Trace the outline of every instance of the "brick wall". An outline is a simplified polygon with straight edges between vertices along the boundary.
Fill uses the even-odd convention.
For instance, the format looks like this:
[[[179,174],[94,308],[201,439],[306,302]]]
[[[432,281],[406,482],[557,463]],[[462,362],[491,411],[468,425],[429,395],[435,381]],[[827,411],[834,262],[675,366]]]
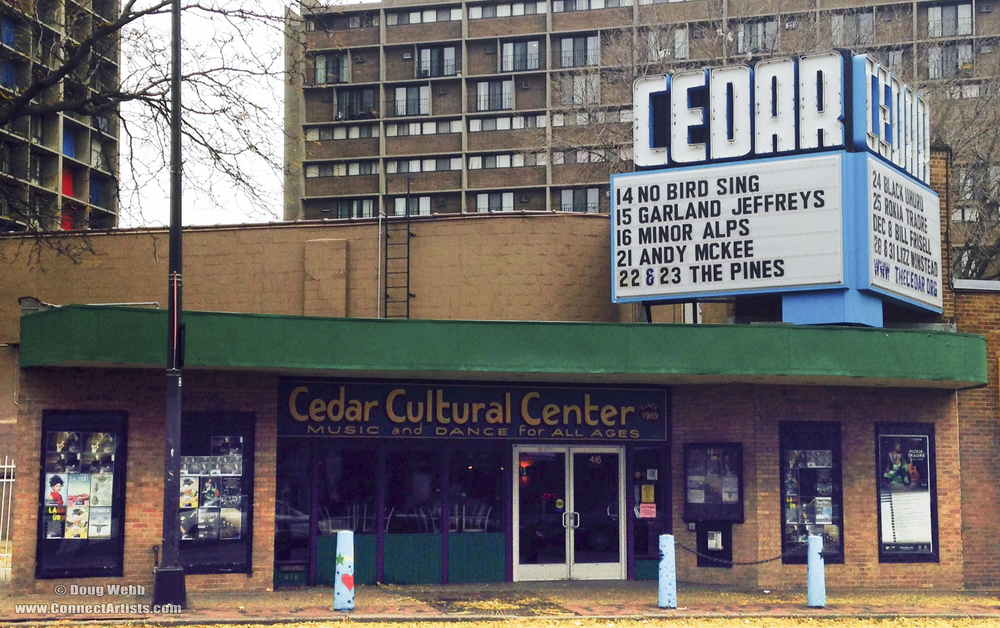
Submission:
[[[153,587],[154,545],[161,545],[164,449],[165,376],[164,372],[91,369],[32,370],[23,373],[16,450],[19,468],[26,470],[15,489],[13,590],[17,593],[50,593],[56,584],[103,584],[102,578],[34,580],[39,488],[36,475],[40,465],[42,409],[125,410],[128,414],[124,567],[123,578],[110,581]],[[276,379],[270,375],[187,372],[184,377],[184,405],[186,411],[252,412],[256,415],[253,510],[252,574],[187,575],[187,586],[193,590],[269,590],[273,581],[274,506],[276,490],[276,439],[275,416]]]
[[[682,518],[684,501],[683,444],[699,442],[743,442],[744,449],[745,524],[733,525],[734,561],[749,562],[781,555],[782,497],[780,493],[779,426],[780,421],[832,421],[841,423],[845,564],[826,566],[827,585],[833,587],[895,588],[904,580],[908,588],[961,589],[963,581],[963,542],[958,445],[958,422],[955,394],[949,391],[818,387],[726,386],[675,386],[672,453],[674,530],[679,543],[696,548],[695,533],[689,532]],[[896,422],[934,423],[940,562],[912,564],[879,563],[875,424]],[[697,568],[695,555],[680,550],[677,556],[679,578],[685,581],[780,589],[806,586],[806,566],[770,562],[757,566],[739,566],[729,569]]]

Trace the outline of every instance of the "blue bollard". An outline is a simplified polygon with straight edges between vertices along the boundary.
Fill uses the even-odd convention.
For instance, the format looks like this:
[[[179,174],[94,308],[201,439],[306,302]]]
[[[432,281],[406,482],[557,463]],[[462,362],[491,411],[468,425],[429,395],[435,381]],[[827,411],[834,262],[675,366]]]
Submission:
[[[675,540],[673,535],[665,534],[659,536],[659,551],[658,594],[658,607],[677,609],[676,565],[675,558]]]
[[[810,535],[808,539],[807,556],[807,603],[809,607],[820,608],[825,607],[826,603],[825,570],[825,562],[822,555],[823,547],[823,537],[818,535]]]
[[[334,592],[334,611],[350,611],[354,609],[355,588],[354,583],[354,547],[353,530],[337,531],[336,558]]]

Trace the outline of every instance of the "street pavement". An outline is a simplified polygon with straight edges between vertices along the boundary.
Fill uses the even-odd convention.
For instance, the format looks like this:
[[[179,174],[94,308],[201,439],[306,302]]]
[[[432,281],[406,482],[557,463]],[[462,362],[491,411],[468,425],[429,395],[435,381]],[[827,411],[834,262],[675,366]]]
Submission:
[[[576,619],[775,617],[827,619],[842,618],[967,618],[994,619],[1000,626],[1000,600],[996,592],[965,592],[878,590],[829,590],[824,608],[808,608],[805,591],[743,590],[679,583],[677,609],[658,609],[656,582],[571,582],[479,584],[469,585],[358,586],[353,612],[334,612],[332,587],[286,588],[271,592],[252,593],[237,591],[188,593],[188,607],[178,614],[154,614],[137,605],[150,604],[150,596],[122,597],[42,594],[14,595],[0,587],[0,624],[96,620],[162,624],[279,623],[352,619],[358,621],[445,621],[517,618]],[[94,612],[68,612],[64,605],[123,604],[128,607]],[[27,613],[22,604],[41,605]]]

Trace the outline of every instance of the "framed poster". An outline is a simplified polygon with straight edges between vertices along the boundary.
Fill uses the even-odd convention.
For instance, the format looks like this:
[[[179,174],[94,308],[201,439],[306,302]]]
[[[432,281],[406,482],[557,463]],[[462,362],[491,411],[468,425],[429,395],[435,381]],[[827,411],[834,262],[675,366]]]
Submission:
[[[685,495],[684,520],[689,522],[698,521],[719,521],[743,523],[742,443],[712,443],[708,444],[684,444]]]
[[[787,422],[780,422],[780,473],[782,546],[783,564],[806,563],[806,545],[809,535],[823,536],[825,561],[829,563],[843,563],[843,534],[840,424],[832,422]]]
[[[880,562],[938,562],[938,548],[933,424],[876,424],[876,467],[878,492],[879,548]]]
[[[190,412],[182,416],[181,460],[179,552],[182,563],[187,573],[217,573],[230,572],[251,573],[253,469],[255,417],[248,413],[210,413]]]
[[[126,414],[121,412],[43,411],[36,568],[36,578],[121,576],[123,572],[123,549],[125,498]]]

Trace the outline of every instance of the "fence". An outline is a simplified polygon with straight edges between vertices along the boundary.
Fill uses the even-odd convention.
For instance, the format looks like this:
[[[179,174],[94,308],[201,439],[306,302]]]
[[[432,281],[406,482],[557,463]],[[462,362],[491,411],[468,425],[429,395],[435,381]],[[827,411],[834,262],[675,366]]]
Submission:
[[[5,582],[11,580],[12,555],[11,522],[15,474],[15,466],[13,457],[3,456],[0,460],[0,582]]]

